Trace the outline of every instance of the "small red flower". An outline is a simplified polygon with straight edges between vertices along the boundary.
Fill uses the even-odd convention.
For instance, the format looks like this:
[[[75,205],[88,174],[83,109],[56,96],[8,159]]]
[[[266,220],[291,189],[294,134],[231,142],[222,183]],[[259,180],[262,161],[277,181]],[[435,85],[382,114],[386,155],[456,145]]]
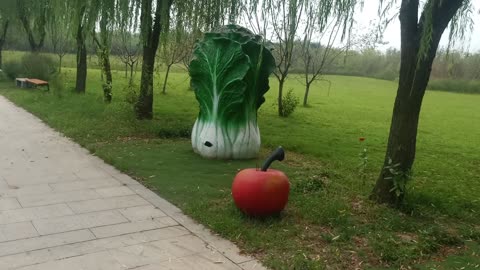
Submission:
[[[366,138],[364,137],[360,137],[359,140],[361,142],[365,141]]]

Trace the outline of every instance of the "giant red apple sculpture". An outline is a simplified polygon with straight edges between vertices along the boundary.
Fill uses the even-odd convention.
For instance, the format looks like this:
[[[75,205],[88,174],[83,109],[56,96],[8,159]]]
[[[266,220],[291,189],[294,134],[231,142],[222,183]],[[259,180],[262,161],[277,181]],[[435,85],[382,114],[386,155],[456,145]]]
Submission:
[[[289,193],[289,182],[287,177],[283,172],[272,169],[268,169],[272,162],[276,160],[282,161],[285,155],[283,148],[279,147],[265,162],[260,170],[251,168],[240,171],[234,179],[232,187],[232,196],[237,207],[242,211],[248,215],[257,216],[265,216],[281,212],[287,204]]]

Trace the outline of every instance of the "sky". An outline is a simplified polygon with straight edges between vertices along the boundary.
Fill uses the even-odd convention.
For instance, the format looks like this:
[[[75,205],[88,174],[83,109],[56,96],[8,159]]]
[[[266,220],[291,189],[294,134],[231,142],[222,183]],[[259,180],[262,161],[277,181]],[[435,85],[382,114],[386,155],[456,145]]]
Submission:
[[[476,11],[473,19],[475,24],[474,29],[475,34],[471,33],[465,42],[457,42],[461,45],[455,47],[457,49],[463,49],[472,52],[480,52],[480,14],[477,13],[480,9],[480,0],[471,0]],[[377,12],[379,0],[365,0],[363,10],[355,15],[355,19],[357,23],[356,29],[367,29],[371,24],[371,20],[374,20],[378,18]],[[383,50],[392,47],[399,49],[400,47],[400,23],[397,16],[388,27],[385,31],[383,41],[388,42],[388,44],[379,46],[378,49]],[[448,43],[448,28],[442,38],[440,46],[446,47]],[[461,48],[462,43],[465,47]],[[395,10],[398,11],[399,7]]]

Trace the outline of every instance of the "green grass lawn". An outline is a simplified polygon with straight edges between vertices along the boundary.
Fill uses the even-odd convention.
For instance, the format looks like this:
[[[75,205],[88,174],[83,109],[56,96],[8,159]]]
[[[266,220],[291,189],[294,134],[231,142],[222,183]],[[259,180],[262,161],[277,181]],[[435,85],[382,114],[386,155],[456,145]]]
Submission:
[[[113,104],[103,104],[99,70],[90,70],[86,95],[78,95],[71,92],[74,82],[73,70],[65,68],[66,87],[63,91],[53,90],[49,93],[16,89],[11,81],[0,83],[0,93],[31,112],[110,163],[140,180],[147,186],[183,209],[186,213],[216,232],[238,244],[245,251],[256,256],[268,266],[277,269],[350,269],[357,267],[368,269],[398,268],[409,266],[415,269],[473,269],[480,264],[480,153],[480,116],[478,108],[480,96],[427,91],[420,121],[417,157],[404,208],[399,210],[377,205],[367,199],[374,184],[383,160],[396,85],[392,82],[356,77],[326,76],[333,84],[328,96],[327,83],[319,83],[311,90],[310,107],[300,107],[290,118],[278,118],[274,105],[277,83],[272,77],[271,83],[272,89],[267,95],[267,101],[260,110],[259,119],[264,149],[259,160],[241,161],[226,161],[204,160],[193,153],[188,138],[183,138],[193,125],[198,109],[193,93],[188,88],[188,75],[184,73],[172,73],[166,96],[159,93],[158,78],[154,106],[155,119],[151,121],[138,121],[134,118],[132,106],[125,101],[126,91],[122,70],[114,72]],[[274,167],[284,170],[289,176],[292,188],[290,200],[286,210],[280,217],[258,220],[245,217],[235,207],[231,199],[230,188],[233,177],[238,169],[258,166],[263,158],[279,144],[288,151],[285,163],[275,163]],[[364,176],[359,171],[361,146],[358,137],[366,137],[365,144],[368,148],[368,165]],[[303,88],[298,77],[292,76],[285,89],[292,88],[297,96],[301,97]]]

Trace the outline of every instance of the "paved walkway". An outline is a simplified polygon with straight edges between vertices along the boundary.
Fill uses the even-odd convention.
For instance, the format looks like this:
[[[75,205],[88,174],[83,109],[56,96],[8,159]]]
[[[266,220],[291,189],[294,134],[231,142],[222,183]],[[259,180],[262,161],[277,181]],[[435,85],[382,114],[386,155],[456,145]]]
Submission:
[[[35,117],[0,96],[0,269],[45,270],[109,270],[124,269],[147,270],[180,269],[203,269],[207,270],[222,269],[265,269],[253,259],[239,254],[237,247],[230,242],[213,235],[203,227],[182,214],[180,210],[126,175],[121,173],[48,127]]]

